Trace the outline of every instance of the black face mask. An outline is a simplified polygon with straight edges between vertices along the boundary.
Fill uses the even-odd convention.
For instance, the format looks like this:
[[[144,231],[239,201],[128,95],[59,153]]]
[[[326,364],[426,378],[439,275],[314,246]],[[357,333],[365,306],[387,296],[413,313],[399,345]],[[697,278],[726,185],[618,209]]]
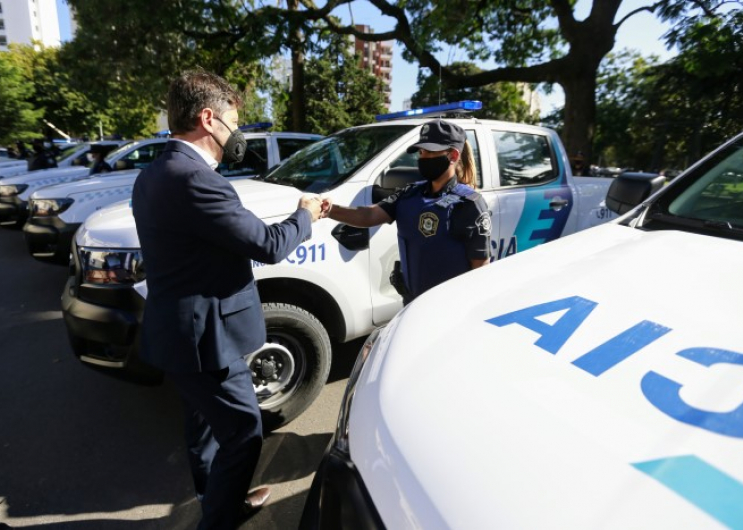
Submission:
[[[418,158],[418,166],[420,174],[428,181],[433,181],[439,178],[449,167],[450,163],[448,156],[444,155],[431,158]]]
[[[219,146],[222,148],[223,152],[222,162],[228,163],[238,163],[242,161],[246,151],[247,143],[242,132],[238,129],[230,131],[232,132],[223,146],[212,133],[212,136]],[[219,117],[214,117],[219,121],[229,130],[229,128]]]

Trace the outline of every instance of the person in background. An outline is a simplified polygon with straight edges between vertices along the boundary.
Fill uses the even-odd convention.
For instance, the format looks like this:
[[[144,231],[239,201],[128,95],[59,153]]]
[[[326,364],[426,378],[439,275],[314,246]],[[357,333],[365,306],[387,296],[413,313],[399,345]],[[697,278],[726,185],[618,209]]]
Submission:
[[[55,168],[57,167],[57,163],[51,151],[45,147],[42,139],[34,139],[32,142],[32,147],[33,153],[28,160],[28,171],[32,171],[46,169]]]
[[[26,147],[24,142],[20,140],[16,140],[15,144],[16,148],[17,158],[20,159],[28,159],[31,154]]]
[[[196,495],[201,502],[202,514],[199,530],[233,530],[265,503],[271,492],[266,486],[249,490],[262,447],[262,422],[251,374],[243,357],[263,346],[266,340],[265,322],[251,263],[253,259],[267,264],[280,262],[312,234],[311,224],[321,217],[321,202],[318,196],[302,195],[296,210],[282,222],[268,225],[243,206],[232,184],[214,170],[220,162],[240,162],[247,146],[238,124],[239,93],[220,77],[202,70],[186,72],[171,83],[167,99],[169,128],[173,133],[162,154],[139,174],[133,189],[132,209],[147,271],[148,292],[142,326],[141,355],[144,361],[163,370],[183,398],[186,440]]]
[[[91,170],[90,175],[109,172],[113,169],[105,160],[106,149],[101,144],[92,144],[88,155],[88,159],[91,165],[90,166]]]
[[[491,217],[485,201],[474,188],[476,184],[476,171],[471,148],[467,142],[465,131],[455,124],[439,119],[424,124],[421,130],[419,141],[408,149],[410,153],[419,152],[418,166],[422,179],[372,206],[351,208],[332,204],[329,198],[323,198],[323,216],[355,227],[370,227],[397,221],[400,262],[396,264],[390,279],[406,304],[434,286],[470,270],[480,267],[490,262]]]

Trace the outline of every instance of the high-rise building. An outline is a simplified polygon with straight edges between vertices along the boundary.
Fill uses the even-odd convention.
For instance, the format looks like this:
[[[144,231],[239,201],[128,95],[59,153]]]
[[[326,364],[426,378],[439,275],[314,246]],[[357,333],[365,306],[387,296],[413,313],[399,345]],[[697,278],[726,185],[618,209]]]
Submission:
[[[385,107],[389,110],[391,98],[392,65],[393,47],[394,41],[385,41],[377,42],[365,41],[358,39],[354,39],[354,47],[355,51],[361,58],[361,66],[369,71],[375,76],[381,80],[383,84],[383,94]],[[369,26],[363,25],[355,25],[356,29],[364,33],[371,33],[375,32]]]
[[[56,0],[0,0],[0,51],[7,51],[10,43],[27,44],[37,41],[47,47],[58,47],[61,43],[60,27]]]

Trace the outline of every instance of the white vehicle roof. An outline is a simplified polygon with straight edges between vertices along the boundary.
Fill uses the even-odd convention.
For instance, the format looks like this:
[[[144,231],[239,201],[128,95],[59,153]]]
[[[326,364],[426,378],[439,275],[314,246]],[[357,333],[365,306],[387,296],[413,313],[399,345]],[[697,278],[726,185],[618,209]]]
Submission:
[[[675,231],[644,232],[612,223],[535,248],[451,281],[421,296],[392,323],[365,368],[355,394],[350,419],[350,453],[388,528],[633,528],[721,528],[733,521],[743,525],[743,365],[720,363],[709,369],[678,354],[684,351],[741,352],[743,283],[735,281],[743,267],[741,242]],[[661,385],[683,384],[682,400],[701,410],[713,411],[738,430],[734,437],[674,419],[659,409]],[[609,359],[600,346],[638,325],[636,336],[657,337],[650,344],[624,343],[627,359]],[[569,306],[577,314],[594,307],[582,322],[568,316],[561,331],[552,331]],[[503,316],[526,310],[515,321],[531,323],[541,334]],[[543,305],[566,299],[573,301],[548,311]]]

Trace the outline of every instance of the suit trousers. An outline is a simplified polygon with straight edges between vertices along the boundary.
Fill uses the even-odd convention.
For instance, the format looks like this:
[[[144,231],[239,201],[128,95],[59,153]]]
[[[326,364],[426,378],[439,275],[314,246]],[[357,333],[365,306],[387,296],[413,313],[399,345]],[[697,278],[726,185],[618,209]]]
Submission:
[[[207,372],[172,373],[167,374],[181,395],[184,406],[186,444],[197,497],[202,502],[202,519],[198,530],[233,530],[239,526],[243,518],[243,504],[259,459],[262,443],[262,426],[260,412],[250,373],[243,359],[239,358],[223,370]]]

